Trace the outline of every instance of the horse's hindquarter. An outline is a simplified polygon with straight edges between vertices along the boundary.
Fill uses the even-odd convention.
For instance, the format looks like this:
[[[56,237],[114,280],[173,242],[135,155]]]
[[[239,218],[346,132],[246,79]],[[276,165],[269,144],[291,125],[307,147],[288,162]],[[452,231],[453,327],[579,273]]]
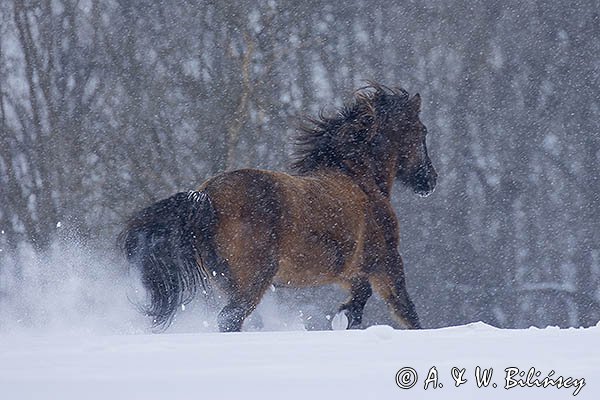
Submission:
[[[275,283],[282,285],[299,286],[308,286],[342,281],[358,274],[362,264],[366,226],[366,195],[344,174],[324,174],[317,176],[294,176],[277,172],[254,170],[240,170],[221,175],[206,183],[205,188],[217,213],[217,223],[215,231],[215,246],[220,256],[226,260],[236,279],[250,279],[252,275],[277,267]],[[273,265],[270,257],[274,257],[277,262]]]

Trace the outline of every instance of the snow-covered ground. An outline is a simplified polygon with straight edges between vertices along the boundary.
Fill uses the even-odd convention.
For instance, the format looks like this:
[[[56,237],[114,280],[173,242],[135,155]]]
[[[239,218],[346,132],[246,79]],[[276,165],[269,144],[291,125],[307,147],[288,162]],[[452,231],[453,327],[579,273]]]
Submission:
[[[214,314],[205,313],[202,305],[193,303],[180,312],[166,334],[148,334],[148,322],[129,302],[137,293],[136,285],[122,276],[123,266],[105,256],[70,245],[59,247],[44,260],[25,260],[21,284],[6,278],[7,265],[0,265],[1,288],[7,295],[0,304],[0,400],[39,399],[127,399],[200,399],[205,400],[228,399],[420,399],[570,399],[584,378],[585,382],[575,398],[600,399],[600,326],[587,329],[555,329],[501,330],[480,323],[436,330],[401,331],[385,326],[376,326],[360,331],[302,331],[304,324],[312,314],[318,319],[320,314],[302,307],[303,319],[297,307],[288,305],[274,292],[269,291],[257,309],[263,330],[249,320],[245,326],[248,331],[237,334],[210,333],[214,328]],[[506,369],[512,367],[526,372],[533,368],[541,374],[536,377],[540,382],[553,371],[552,379],[571,378],[568,388],[505,388]],[[494,371],[488,387],[477,388],[476,367]],[[396,383],[397,372],[404,368],[400,383],[408,384],[412,367],[418,376],[414,387],[402,390]],[[458,387],[454,384],[461,374],[465,382]],[[429,376],[428,390],[423,389]]]
[[[107,336],[81,335],[54,336],[0,335],[0,399],[263,399],[398,399],[403,398],[484,399],[566,399],[571,398],[600,399],[600,327],[562,330],[556,329],[500,330],[481,323],[435,330],[401,331],[385,326],[376,326],[360,331],[307,331],[265,332],[133,335]],[[527,379],[512,374],[518,370],[509,368],[517,368],[525,373],[534,367],[537,374],[529,382],[541,381],[548,376],[555,380],[562,378],[569,388],[505,387]],[[477,367],[494,370],[488,387],[478,388],[476,377]],[[403,385],[410,385],[412,376],[418,380],[412,388],[402,389],[396,384],[396,377]],[[455,387],[456,380],[465,382]]]

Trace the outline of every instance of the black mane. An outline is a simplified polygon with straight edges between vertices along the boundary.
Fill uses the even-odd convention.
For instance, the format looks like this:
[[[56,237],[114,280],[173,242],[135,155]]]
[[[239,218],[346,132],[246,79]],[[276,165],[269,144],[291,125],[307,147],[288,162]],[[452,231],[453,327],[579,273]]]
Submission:
[[[302,174],[309,173],[328,168],[344,169],[344,160],[368,157],[370,139],[374,137],[389,107],[403,106],[407,103],[409,96],[405,90],[400,88],[392,89],[374,82],[369,82],[368,86],[358,89],[354,94],[353,99],[342,107],[332,116],[326,116],[321,112],[317,118],[305,118],[296,139],[296,159],[292,165],[293,169]]]

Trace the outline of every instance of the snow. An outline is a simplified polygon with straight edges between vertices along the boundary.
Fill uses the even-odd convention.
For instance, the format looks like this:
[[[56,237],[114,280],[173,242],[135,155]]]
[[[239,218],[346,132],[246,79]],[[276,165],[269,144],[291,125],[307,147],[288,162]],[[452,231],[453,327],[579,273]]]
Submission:
[[[585,385],[575,397],[586,399],[599,399],[600,357],[600,327],[561,330],[556,328],[517,330],[501,330],[479,322],[470,325],[432,330],[410,331],[395,330],[387,326],[376,326],[363,330],[306,332],[306,331],[135,335],[106,336],[80,335],[45,336],[0,335],[0,390],[2,399],[263,399],[422,399],[464,399],[475,398],[498,399],[571,399],[576,388],[529,387],[505,389],[505,368],[516,367],[526,372],[533,367],[540,373],[540,381],[554,371],[553,379],[570,377]],[[395,382],[396,372],[405,367],[413,368],[418,375],[417,384],[410,389],[400,389]],[[483,369],[494,368],[490,387],[478,388],[474,374],[477,366]],[[465,383],[455,388],[452,372],[456,378],[463,367]],[[424,389],[425,380],[432,377],[433,366],[439,378]]]

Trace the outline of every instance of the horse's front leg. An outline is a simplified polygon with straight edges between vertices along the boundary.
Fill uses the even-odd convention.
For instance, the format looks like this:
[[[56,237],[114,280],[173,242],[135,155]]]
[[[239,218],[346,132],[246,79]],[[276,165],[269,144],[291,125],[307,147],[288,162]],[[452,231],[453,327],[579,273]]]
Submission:
[[[420,329],[421,325],[414,305],[410,298],[406,288],[406,283],[402,259],[399,254],[394,254],[388,258],[385,266],[370,276],[370,281],[375,289],[389,306],[393,316],[403,327],[411,329]]]
[[[362,321],[363,311],[366,303],[372,294],[371,286],[367,278],[356,278],[351,281],[350,292],[350,297],[348,301],[340,306],[338,313],[332,323],[333,328],[350,329],[359,328]],[[348,320],[344,325],[344,320],[343,316]]]

